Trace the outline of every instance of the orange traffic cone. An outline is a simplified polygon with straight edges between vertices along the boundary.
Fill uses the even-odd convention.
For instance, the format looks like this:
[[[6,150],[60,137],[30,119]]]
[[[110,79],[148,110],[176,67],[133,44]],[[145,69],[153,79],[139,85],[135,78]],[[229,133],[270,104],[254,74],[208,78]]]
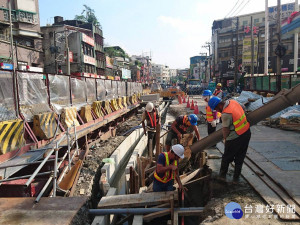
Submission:
[[[187,104],[187,108],[190,108],[190,103],[188,99]]]
[[[179,104],[182,104],[182,100],[180,95],[178,95],[178,100]]]
[[[186,100],[184,95],[183,98],[183,103],[186,103]]]
[[[199,114],[199,109],[196,101],[195,104],[194,114],[197,114],[195,115]]]
[[[191,110],[194,110],[194,104],[193,99],[190,107]]]

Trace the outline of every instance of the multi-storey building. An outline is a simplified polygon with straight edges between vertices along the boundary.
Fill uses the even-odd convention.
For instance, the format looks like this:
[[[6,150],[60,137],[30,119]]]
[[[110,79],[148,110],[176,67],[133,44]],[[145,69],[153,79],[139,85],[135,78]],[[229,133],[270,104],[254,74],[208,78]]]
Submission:
[[[243,55],[245,59],[245,55],[246,51],[243,51],[243,41],[250,36],[252,23],[254,38],[254,50],[254,74],[263,74],[264,72],[265,31],[265,11],[258,12],[220,20],[214,20],[212,28],[212,74],[214,81],[221,82],[227,86],[233,82],[235,75],[237,78],[237,83],[242,74],[250,73],[250,65],[242,61]],[[278,44],[277,37],[277,25],[276,21],[277,15],[277,6],[269,7],[269,51],[268,66],[269,72],[276,72],[276,59],[275,50]],[[282,35],[281,41],[287,50],[285,56],[281,58],[281,65],[284,71],[293,72],[294,56],[293,57],[294,39],[292,34]],[[281,20],[288,18],[295,8],[293,3],[289,4],[285,4],[281,6]]]
[[[64,20],[59,16],[55,16],[54,25],[42,27],[41,29],[44,35],[43,43],[45,63],[45,71],[49,73],[56,73],[61,70],[63,73],[67,73],[67,62],[66,58],[67,46],[69,49],[70,73],[74,75],[90,77],[96,77],[105,75],[106,60],[103,50],[103,41],[102,32],[100,28],[90,24],[75,20]]]
[[[152,83],[155,79],[155,77],[153,75],[153,71],[152,67],[151,56],[140,56],[134,55],[130,57],[133,62],[137,60],[138,61],[142,64],[140,74],[140,78],[142,82],[147,83]]]
[[[25,69],[35,71],[42,71],[43,66],[42,47],[42,34],[40,30],[40,26],[39,9],[38,0],[10,0],[11,6],[12,29],[14,45],[13,53],[16,60],[16,68],[21,69]],[[11,54],[10,38],[9,1],[5,0],[0,0],[0,50],[0,57],[1,67],[11,69],[13,64]]]
[[[170,70],[168,66],[160,64],[153,64],[152,66],[152,70],[154,77],[155,75],[156,81],[156,82],[164,84],[169,83],[170,83]]]

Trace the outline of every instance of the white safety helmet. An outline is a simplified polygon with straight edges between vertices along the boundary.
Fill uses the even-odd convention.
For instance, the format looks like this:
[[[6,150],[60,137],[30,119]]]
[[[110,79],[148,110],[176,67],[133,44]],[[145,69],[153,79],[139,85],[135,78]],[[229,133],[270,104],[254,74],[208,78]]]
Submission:
[[[148,102],[146,106],[146,111],[148,112],[152,112],[154,108],[154,104],[152,102]]]
[[[181,144],[177,144],[175,145],[174,145],[171,147],[173,152],[179,157],[182,159],[184,158],[184,148]]]

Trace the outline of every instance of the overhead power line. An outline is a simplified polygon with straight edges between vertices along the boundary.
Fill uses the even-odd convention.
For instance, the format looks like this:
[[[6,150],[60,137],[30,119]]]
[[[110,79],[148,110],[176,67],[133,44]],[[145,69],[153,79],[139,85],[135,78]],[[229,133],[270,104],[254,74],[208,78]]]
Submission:
[[[231,15],[229,16],[234,17],[235,13],[241,8],[239,7],[243,7],[243,3],[244,4],[246,0],[243,0],[238,6],[231,14]]]
[[[240,0],[237,0],[237,1],[233,7],[225,17],[225,19],[228,15],[232,14],[231,13],[237,5],[238,4]]]
[[[235,16],[239,14],[244,8],[251,0],[248,0],[245,4],[235,15]]]

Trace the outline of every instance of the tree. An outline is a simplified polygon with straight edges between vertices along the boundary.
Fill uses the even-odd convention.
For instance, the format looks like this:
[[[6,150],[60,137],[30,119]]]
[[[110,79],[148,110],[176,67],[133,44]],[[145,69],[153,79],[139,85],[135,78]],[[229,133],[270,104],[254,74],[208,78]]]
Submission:
[[[85,9],[82,11],[81,15],[77,15],[75,16],[75,20],[77,20],[87,23],[91,23],[95,25],[100,27],[102,29],[101,25],[96,16],[95,17],[95,13],[94,9],[92,9],[88,6],[87,5],[83,5]]]

